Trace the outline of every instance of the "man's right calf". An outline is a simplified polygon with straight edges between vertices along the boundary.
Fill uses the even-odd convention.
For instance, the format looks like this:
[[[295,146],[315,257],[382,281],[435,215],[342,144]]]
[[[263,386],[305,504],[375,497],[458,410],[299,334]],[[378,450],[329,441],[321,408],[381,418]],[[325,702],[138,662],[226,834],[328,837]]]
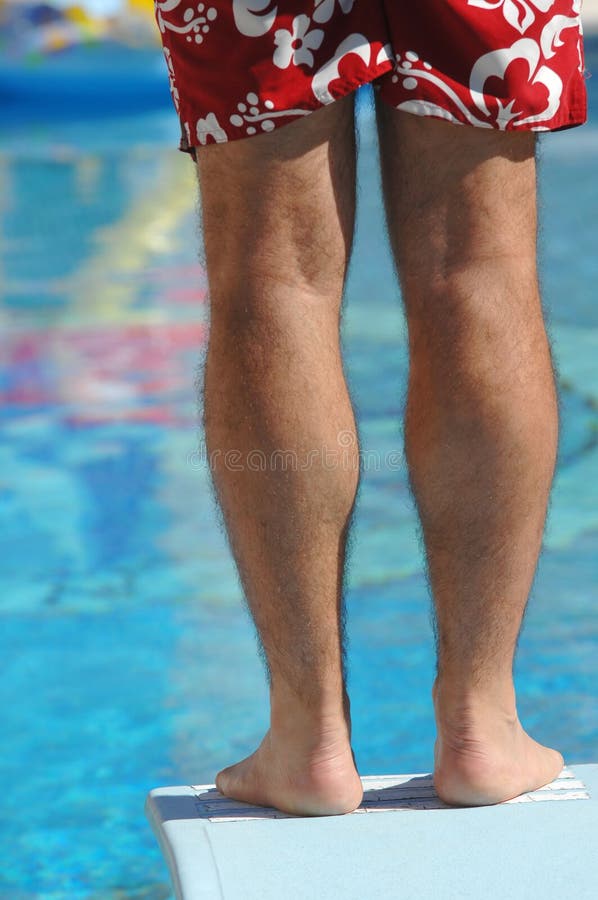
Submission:
[[[420,319],[412,329],[410,373],[405,428],[410,478],[421,520],[437,614],[439,675],[468,690],[477,685],[494,690],[500,685],[510,693],[512,664],[517,637],[540,550],[549,493],[555,465],[558,427],[556,398],[550,352],[533,284],[522,284],[519,297],[511,290],[508,297],[500,297],[510,279],[494,271],[494,304],[478,312],[465,289],[462,304],[453,292],[462,291],[466,273],[460,273],[458,289],[448,278],[444,292],[437,295],[435,310],[428,290],[426,303],[428,327]],[[497,308],[501,302],[528,308],[528,316],[509,316]],[[485,281],[482,274],[471,272],[471,285]]]
[[[538,787],[557,776],[563,763],[560,753],[538,744],[524,732],[518,720],[512,674],[514,651],[539,553],[556,455],[558,424],[554,377],[537,284],[534,136],[490,134],[379,109],[383,179],[391,241],[401,279],[409,330],[410,370],[405,429],[410,479],[420,515],[437,620],[438,672],[433,691],[438,735],[435,752],[435,784],[441,797],[451,803],[494,803]]]

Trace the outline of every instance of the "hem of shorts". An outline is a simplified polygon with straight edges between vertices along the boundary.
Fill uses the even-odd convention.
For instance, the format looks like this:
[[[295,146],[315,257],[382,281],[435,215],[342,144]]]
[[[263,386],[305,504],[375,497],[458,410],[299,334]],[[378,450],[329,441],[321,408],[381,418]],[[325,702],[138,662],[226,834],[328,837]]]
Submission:
[[[549,120],[553,123],[547,128],[541,122],[535,123],[527,123],[519,127],[516,122],[510,129],[501,129],[491,126],[492,130],[501,131],[505,133],[531,131],[546,133],[568,129],[586,124],[588,120],[588,110],[586,106],[571,108],[566,115],[554,120]],[[474,122],[451,119],[421,111],[410,109],[407,114],[445,121],[449,124],[488,130],[488,124],[480,120]],[[383,100],[392,108],[398,109],[398,104],[393,104]]]
[[[394,62],[389,59],[371,69],[369,76],[364,79],[349,79],[337,80],[339,87],[337,94],[333,99],[326,104],[315,97],[310,101],[303,104],[300,108],[309,114],[331,104],[337,100],[341,99],[359,88],[371,83],[394,68]],[[185,133],[183,124],[184,118],[180,117],[181,137],[178,150],[191,155],[195,160],[195,147],[200,146],[207,146],[202,144],[190,144]],[[239,140],[259,136],[242,134],[234,136],[233,140]],[[199,135],[213,136],[213,132],[207,131],[195,131],[199,139]],[[214,141],[218,143],[232,142],[228,138],[227,141]],[[283,124],[279,128],[291,123],[290,121]]]
[[[569,128],[578,127],[587,123],[588,119],[588,105],[570,110],[567,115],[558,119],[548,128],[543,128],[541,123],[538,123],[538,127],[534,128],[534,126],[512,129],[521,131],[526,130],[534,130],[546,133],[568,129]]]
[[[346,96],[357,89],[373,82],[384,74],[392,70],[395,66],[389,59],[374,68],[372,76],[365,79],[354,79],[341,81],[339,91],[332,101],[325,103],[316,98],[300,107],[308,113],[314,112]],[[550,127],[543,127],[541,123],[529,123],[521,127],[515,126],[509,131],[530,131],[545,133],[576,127],[586,124],[588,119],[588,106],[587,101],[583,104],[569,109],[566,115],[558,118]],[[181,137],[178,150],[190,154],[196,161],[196,146],[207,146],[207,144],[189,144],[183,125],[183,121],[181,117]],[[452,124],[458,124],[439,116],[435,116],[410,110],[410,114],[434,118],[444,121],[448,121]],[[195,132],[199,136],[213,136],[213,132],[208,130]],[[243,135],[235,135],[234,140],[248,139],[257,135]],[[472,127],[488,127],[469,122],[458,123]],[[226,142],[215,139],[215,143],[227,143],[232,142],[227,138]],[[396,109],[396,104],[387,104]],[[285,122],[281,127],[291,122]]]

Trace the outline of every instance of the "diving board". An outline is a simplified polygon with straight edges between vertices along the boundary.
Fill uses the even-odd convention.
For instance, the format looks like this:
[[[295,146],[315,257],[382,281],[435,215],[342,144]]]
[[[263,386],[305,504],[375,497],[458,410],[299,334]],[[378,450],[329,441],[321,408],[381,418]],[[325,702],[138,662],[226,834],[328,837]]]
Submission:
[[[146,812],[169,868],[177,900],[369,900],[374,897],[401,900],[534,900],[596,900],[598,889],[598,765],[568,765],[554,782],[539,790],[494,806],[471,808],[450,807],[438,800],[430,774],[363,776],[364,799],[358,810],[345,816],[299,817],[225,798],[211,785],[154,788],[147,797]]]

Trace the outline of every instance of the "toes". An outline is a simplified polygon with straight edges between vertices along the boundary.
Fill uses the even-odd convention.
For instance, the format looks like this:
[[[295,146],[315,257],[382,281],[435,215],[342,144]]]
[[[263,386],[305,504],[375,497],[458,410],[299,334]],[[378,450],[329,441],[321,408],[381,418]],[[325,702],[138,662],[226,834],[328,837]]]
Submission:
[[[218,790],[221,794],[229,798],[242,802],[252,803],[254,794],[253,783],[245,765],[241,762],[228,767],[220,771],[216,776],[215,783]]]
[[[551,748],[542,747],[541,759],[538,759],[538,766],[536,771],[537,777],[542,777],[544,783],[538,787],[547,785],[559,777],[565,764],[562,754],[558,751]]]
[[[554,774],[555,780],[560,774],[565,765],[564,759],[561,753],[556,750],[552,750],[553,760],[553,771],[557,774]]]
[[[219,772],[216,776],[215,780],[215,784],[217,789],[222,795],[227,796],[228,794],[228,788],[230,781],[229,775],[230,767],[227,767]]]

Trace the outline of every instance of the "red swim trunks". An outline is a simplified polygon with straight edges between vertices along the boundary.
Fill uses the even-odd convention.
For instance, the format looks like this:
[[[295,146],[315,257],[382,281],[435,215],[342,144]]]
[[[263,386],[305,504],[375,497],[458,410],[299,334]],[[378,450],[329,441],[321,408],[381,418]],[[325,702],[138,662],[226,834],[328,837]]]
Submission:
[[[181,125],[180,149],[195,156],[194,146],[235,140],[275,130],[339,98],[370,81],[382,100],[401,110],[487,129],[549,131],[575,126],[586,121],[586,95],[580,14],[581,0],[204,0],[153,0],[168,68],[171,94]]]

